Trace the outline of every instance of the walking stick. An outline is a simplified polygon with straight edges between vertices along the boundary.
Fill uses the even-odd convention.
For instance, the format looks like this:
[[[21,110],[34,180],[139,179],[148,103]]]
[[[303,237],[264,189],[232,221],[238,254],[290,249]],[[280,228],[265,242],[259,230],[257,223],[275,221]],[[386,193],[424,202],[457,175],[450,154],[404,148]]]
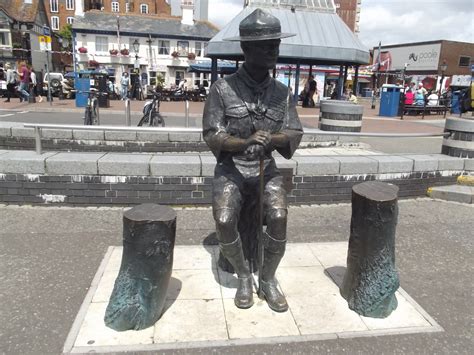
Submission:
[[[258,229],[258,268],[259,266],[258,273],[258,290],[257,295],[262,299],[261,291],[263,268],[264,259],[263,236],[263,211],[264,181],[264,161],[263,156],[261,156],[259,162],[259,200]]]

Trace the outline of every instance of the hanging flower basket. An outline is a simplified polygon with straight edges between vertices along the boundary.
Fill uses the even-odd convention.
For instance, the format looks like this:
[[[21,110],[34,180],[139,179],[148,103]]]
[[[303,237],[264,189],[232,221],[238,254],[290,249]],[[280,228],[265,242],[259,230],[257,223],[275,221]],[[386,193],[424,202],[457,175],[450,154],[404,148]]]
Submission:
[[[88,52],[87,50],[88,49],[84,47],[80,47],[79,49],[78,47],[78,52],[84,54]]]
[[[120,50],[121,55],[128,56],[129,54],[129,50],[126,48],[124,48]]]
[[[88,64],[90,68],[91,67],[97,67],[101,64],[98,61],[94,60],[89,60]]]
[[[112,49],[110,50],[109,51],[110,55],[114,56],[118,55],[119,52],[118,49]]]
[[[188,52],[187,58],[190,60],[195,60],[196,58],[196,54],[191,52],[189,54]]]
[[[176,59],[177,58],[179,57],[179,52],[177,51],[175,51],[171,53],[171,56]]]

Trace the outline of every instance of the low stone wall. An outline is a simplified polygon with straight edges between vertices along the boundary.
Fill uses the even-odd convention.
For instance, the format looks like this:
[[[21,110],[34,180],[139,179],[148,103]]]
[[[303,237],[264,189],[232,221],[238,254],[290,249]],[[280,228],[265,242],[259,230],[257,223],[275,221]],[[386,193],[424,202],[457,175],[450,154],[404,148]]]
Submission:
[[[127,153],[138,152],[205,152],[209,151],[207,144],[203,141],[202,134],[198,133],[134,132],[79,130],[69,129],[42,129],[42,150],[89,152],[123,152]],[[22,123],[10,122],[0,122],[0,149],[9,150],[35,150],[35,136],[33,128],[25,128]],[[303,145],[310,146],[332,146],[341,143],[351,143],[359,141],[357,137],[342,137],[336,135],[321,136],[305,134],[303,138]]]
[[[207,205],[211,203],[212,181],[215,159],[211,154],[139,154],[50,152],[38,155],[31,151],[5,151],[0,151],[0,202],[28,204],[105,205],[128,205],[149,202],[174,205]],[[290,160],[277,157],[277,165],[289,172],[288,191],[289,202],[294,204],[350,202],[352,185],[364,181],[377,180],[395,183],[400,189],[400,197],[424,196],[428,187],[454,183],[460,174],[474,174],[474,160],[455,158],[437,154],[433,155],[409,155],[387,156],[380,155],[360,156],[297,156]]]

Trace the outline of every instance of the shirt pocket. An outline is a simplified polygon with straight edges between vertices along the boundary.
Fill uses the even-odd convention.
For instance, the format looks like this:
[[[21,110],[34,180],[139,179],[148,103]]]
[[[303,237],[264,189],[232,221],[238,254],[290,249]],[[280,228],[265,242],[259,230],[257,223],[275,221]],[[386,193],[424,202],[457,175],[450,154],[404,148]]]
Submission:
[[[234,136],[241,137],[246,137],[250,135],[251,131],[251,125],[249,113],[245,105],[240,105],[236,106],[227,107],[225,111],[227,133]]]
[[[285,111],[278,110],[272,109],[268,109],[267,113],[266,114],[266,119],[267,117],[266,123],[268,127],[267,130],[271,132],[271,133],[275,133],[281,130],[283,125],[284,119]]]

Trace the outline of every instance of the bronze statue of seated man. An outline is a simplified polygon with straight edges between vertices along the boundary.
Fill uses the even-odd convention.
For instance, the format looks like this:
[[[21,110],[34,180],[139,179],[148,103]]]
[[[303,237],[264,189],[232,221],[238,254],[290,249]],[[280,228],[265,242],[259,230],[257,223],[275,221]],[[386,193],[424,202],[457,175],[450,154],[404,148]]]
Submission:
[[[257,9],[240,23],[239,29],[240,37],[226,39],[239,41],[246,61],[235,74],[219,80],[212,85],[205,105],[203,117],[203,132],[204,138],[217,160],[213,185],[213,213],[216,224],[216,232],[222,254],[231,265],[240,280],[235,298],[235,305],[240,308],[250,308],[253,304],[253,278],[251,272],[255,270],[256,241],[255,228],[256,220],[255,213],[259,210],[255,207],[259,194],[260,163],[263,168],[264,189],[263,194],[264,217],[267,227],[262,237],[263,255],[259,297],[265,298],[270,308],[282,313],[289,308],[285,298],[278,289],[275,272],[285,251],[287,220],[287,198],[282,179],[271,153],[275,150],[289,160],[298,146],[303,133],[291,92],[286,86],[269,76],[269,72],[277,63],[281,39],[293,35],[281,33],[280,20],[265,11]]]

